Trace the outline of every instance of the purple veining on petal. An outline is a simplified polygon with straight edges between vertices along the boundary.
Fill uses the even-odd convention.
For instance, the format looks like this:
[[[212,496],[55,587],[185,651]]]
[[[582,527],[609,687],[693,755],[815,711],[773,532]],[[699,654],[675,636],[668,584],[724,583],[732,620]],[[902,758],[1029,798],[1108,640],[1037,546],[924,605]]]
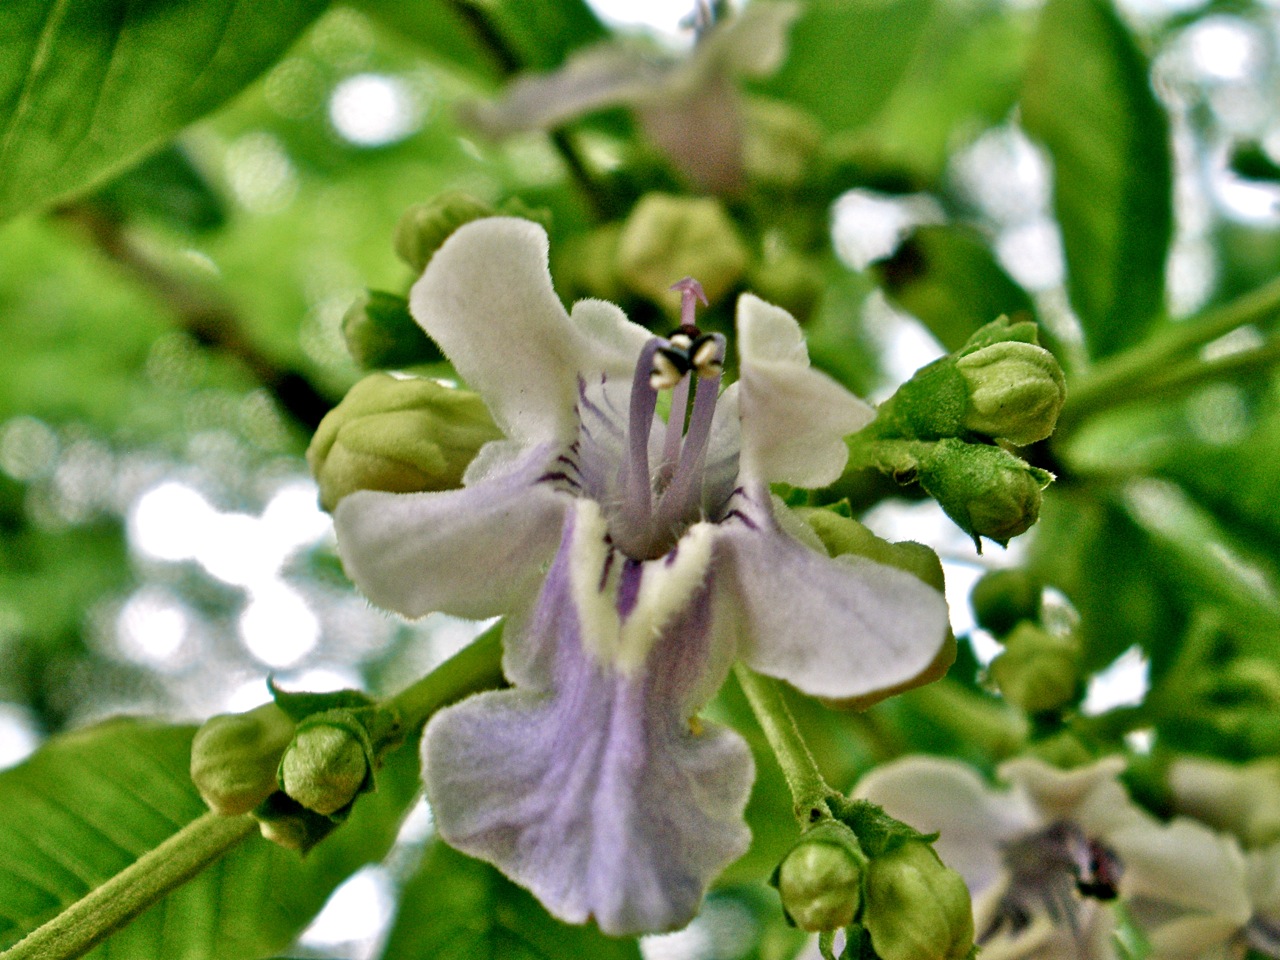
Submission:
[[[589,413],[605,426],[608,431],[616,436],[622,436],[622,431],[617,422],[618,418],[611,415],[591,400],[587,392],[587,387],[585,379],[579,375],[578,384],[579,407]],[[605,379],[602,375],[601,384],[603,385]],[[580,416],[580,426],[585,427],[581,422]]]
[[[617,551],[611,548],[607,551],[598,586],[598,591],[603,593],[606,588],[611,571],[617,555]],[[610,540],[606,535],[606,543]]]
[[[627,558],[624,562],[617,587],[616,608],[620,618],[625,621],[634,609],[639,595],[644,568],[643,564],[637,560]]]
[[[427,787],[441,835],[459,849],[492,862],[515,880],[531,889],[555,915],[574,923],[594,917],[606,934],[623,935],[677,928],[690,920],[713,876],[745,849],[750,837],[742,818],[753,774],[750,753],[738,735],[707,723],[695,734],[688,721],[696,697],[723,679],[726,658],[711,651],[711,578],[659,637],[642,671],[628,677],[615,673],[584,652],[569,576],[572,519],[521,643],[549,654],[530,662],[523,689],[480,694],[435,715],[424,737]]]

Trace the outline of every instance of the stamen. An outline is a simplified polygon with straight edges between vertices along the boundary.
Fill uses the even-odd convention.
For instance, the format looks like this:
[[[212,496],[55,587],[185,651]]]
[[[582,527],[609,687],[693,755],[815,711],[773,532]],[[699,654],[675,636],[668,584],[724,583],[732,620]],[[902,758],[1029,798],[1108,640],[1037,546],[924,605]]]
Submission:
[[[664,342],[656,337],[649,340],[642,349],[634,374],[630,400],[630,411],[628,437],[629,452],[628,469],[625,486],[629,511],[633,511],[633,520],[638,527],[647,524],[651,516],[651,481],[648,456],[648,443],[656,406],[657,393],[651,383],[653,363]]]
[[[658,510],[660,523],[669,523],[693,515],[700,506],[701,488],[707,450],[721,378],[718,372],[708,377],[700,377],[689,421],[689,428],[684,440],[676,471],[662,497]],[[721,363],[725,347],[725,338],[719,334],[711,334],[717,357],[717,363]]]
[[[659,478],[662,483],[668,482],[675,469],[680,452],[682,435],[683,436],[691,382],[692,378],[686,374],[676,385],[672,395],[664,441],[663,461],[659,473]]]

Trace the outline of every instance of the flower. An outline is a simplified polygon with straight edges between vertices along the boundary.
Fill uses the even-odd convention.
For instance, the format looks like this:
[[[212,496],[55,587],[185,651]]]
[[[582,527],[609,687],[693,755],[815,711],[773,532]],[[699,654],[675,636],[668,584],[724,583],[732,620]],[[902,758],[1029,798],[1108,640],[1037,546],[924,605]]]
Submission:
[[[754,773],[750,753],[737,733],[691,719],[721,684],[733,659],[824,698],[862,697],[909,682],[935,665],[948,634],[942,594],[902,570],[860,559],[832,559],[787,534],[767,483],[819,486],[837,478],[848,454],[843,437],[871,419],[868,407],[810,366],[800,328],[786,312],[746,294],[738,307],[739,382],[719,392],[724,337],[691,326],[696,283],[684,282],[686,324],[669,339],[655,337],[605,301],[582,301],[566,314],[551,285],[544,231],[525,221],[496,217],[462,226],[439,250],[411,293],[412,311],[470,385],[481,394],[506,438],[483,447],[457,491],[403,494],[359,490],[343,499],[336,512],[339,548],[349,574],[374,602],[414,618],[435,610],[472,618],[506,614],[504,669],[514,689],[476,695],[433,716],[424,734],[425,781],[441,837],[463,851],[493,863],[567,922],[594,920],[610,935],[673,929],[691,920],[710,881],[750,841],[742,816]],[[672,389],[670,422],[655,415],[659,387]]]
[[[934,846],[941,859],[963,876],[974,899],[975,926],[982,957],[997,960],[1034,957],[1038,960],[1108,960],[1115,956],[1110,940],[1115,923],[1104,902],[1116,895],[1112,887],[1119,865],[1109,838],[1122,827],[1147,822],[1116,779],[1124,763],[1113,757],[1067,773],[1030,757],[1009,761],[1000,768],[1001,778],[1013,784],[1013,790],[998,791],[986,785],[973,770],[959,762],[929,757],[909,757],[877,768],[859,782],[855,794],[883,806],[887,812],[921,830],[941,832]]]
[[[1117,919],[1107,903],[1117,899],[1149,945],[1148,960],[1226,960],[1246,941],[1264,951],[1280,925],[1280,847],[1271,861],[1263,851],[1246,860],[1235,840],[1182,816],[1164,824],[1135,805],[1117,779],[1124,760],[1113,756],[1072,771],[1061,771],[1033,758],[1018,758],[1000,766],[1001,778],[1014,784],[1010,792],[991,789],[969,768],[955,761],[913,756],[878,768],[860,781],[856,792],[920,829],[940,830],[936,851],[964,876],[973,894],[978,940],[984,960],[1114,960]]]
[[[720,23],[705,22],[698,30],[698,44],[686,59],[659,57],[628,44],[603,44],[575,54],[553,73],[520,76],[496,102],[474,105],[465,118],[484,133],[498,138],[522,131],[553,128],[584,115],[607,107],[626,106],[633,110],[646,137],[700,191],[731,194],[741,189],[748,166],[750,112],[746,112],[737,85],[738,78],[761,79],[774,73],[785,60],[789,29],[801,11],[797,4],[777,2],[746,7],[739,15]]]

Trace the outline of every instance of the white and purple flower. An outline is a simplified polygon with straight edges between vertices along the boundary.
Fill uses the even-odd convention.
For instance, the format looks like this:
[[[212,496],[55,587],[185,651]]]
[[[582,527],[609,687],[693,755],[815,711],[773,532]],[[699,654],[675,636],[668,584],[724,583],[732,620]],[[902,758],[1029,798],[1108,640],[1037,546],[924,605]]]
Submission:
[[[745,294],[738,304],[739,382],[720,392],[724,339],[692,328],[694,284],[685,284],[686,325],[669,339],[655,337],[608,302],[585,300],[566,313],[551,286],[546,234],[526,221],[498,217],[463,226],[436,254],[410,297],[414,315],[486,403],[507,439],[483,447],[458,491],[419,494],[353,493],[336,510],[339,545],[348,573],[374,602],[413,618],[435,610],[472,618],[506,615],[504,669],[514,688],[475,696],[434,716],[424,735],[425,780],[440,834],[455,847],[490,862],[536,894],[553,914],[572,923],[594,918],[607,934],[629,934],[678,928],[692,918],[709,883],[750,841],[743,814],[754,772],[749,750],[737,733],[692,719],[719,687],[734,659],[816,696],[850,700],[909,685],[945,657],[948,612],[941,594],[908,573],[861,558],[827,556],[788,533],[768,491],[771,481],[816,488],[838,478],[847,456],[844,437],[872,419],[870,408],[810,366],[801,330],[788,313]],[[672,387],[669,420],[657,416],[658,390]]]

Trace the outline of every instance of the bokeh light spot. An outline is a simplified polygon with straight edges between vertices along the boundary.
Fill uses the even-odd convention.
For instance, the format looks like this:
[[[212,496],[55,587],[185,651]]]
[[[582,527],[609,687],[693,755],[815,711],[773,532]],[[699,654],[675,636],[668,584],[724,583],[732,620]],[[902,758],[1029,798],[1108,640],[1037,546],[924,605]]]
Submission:
[[[401,79],[386,75],[366,73],[348,77],[336,86],[329,101],[329,118],[337,133],[350,143],[366,147],[389,145],[404,139],[420,128],[422,117],[422,106],[412,88]]]

